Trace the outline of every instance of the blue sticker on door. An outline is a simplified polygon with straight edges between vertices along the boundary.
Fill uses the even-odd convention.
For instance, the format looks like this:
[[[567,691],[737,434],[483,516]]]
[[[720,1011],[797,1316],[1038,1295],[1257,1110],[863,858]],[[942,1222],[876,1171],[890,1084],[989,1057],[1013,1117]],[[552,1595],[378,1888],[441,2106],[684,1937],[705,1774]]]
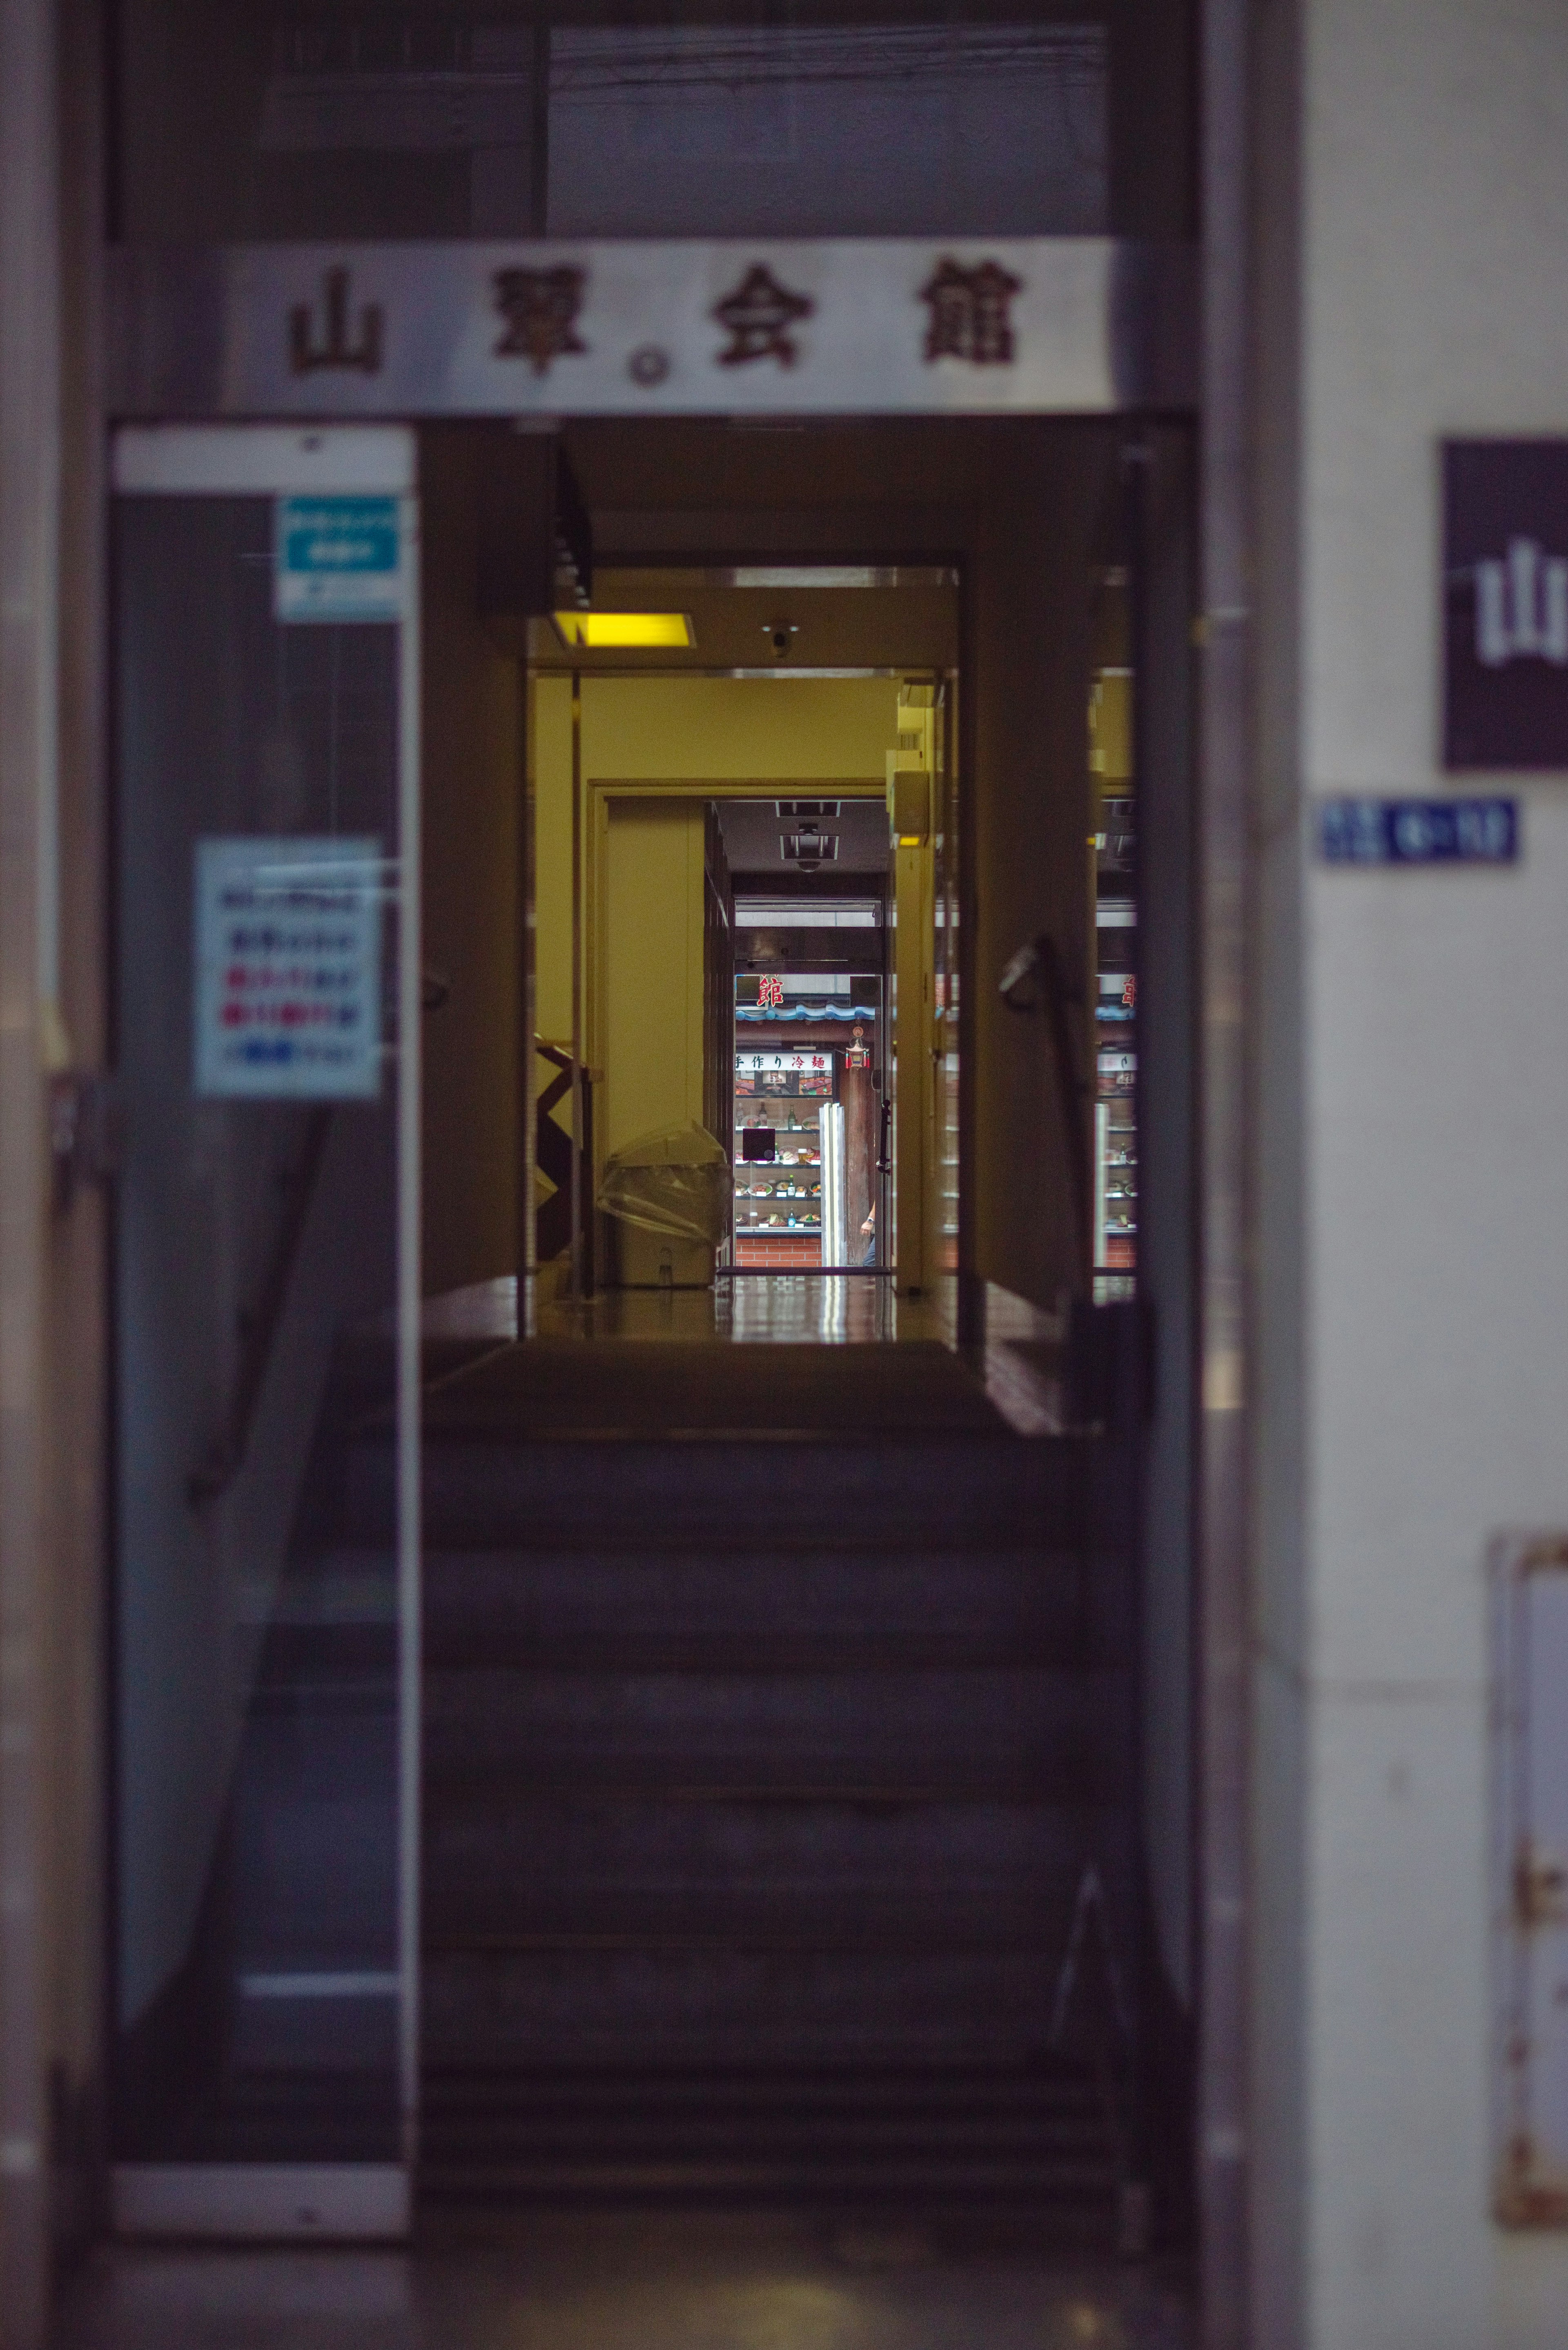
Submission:
[[[396,622],[402,614],[404,570],[400,501],[389,495],[296,495],[278,498],[275,511],[275,616],[279,622]]]

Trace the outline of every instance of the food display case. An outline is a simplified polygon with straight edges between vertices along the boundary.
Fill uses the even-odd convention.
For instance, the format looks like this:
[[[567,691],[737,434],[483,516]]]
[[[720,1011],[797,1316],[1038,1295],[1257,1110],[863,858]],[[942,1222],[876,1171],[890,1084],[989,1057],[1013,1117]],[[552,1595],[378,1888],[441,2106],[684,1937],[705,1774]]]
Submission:
[[[815,1265],[821,1263],[822,1204],[822,1107],[836,1097],[836,1054],[825,1047],[806,1045],[799,1049],[740,1051],[735,1054],[734,1133],[734,1262],[739,1265]]]
[[[1102,899],[1097,912],[1096,1078],[1095,1135],[1095,1266],[1097,1274],[1132,1273],[1137,1263],[1138,1159],[1137,1118],[1137,976],[1132,967],[1136,910],[1131,900]]]
[[[1096,810],[1094,841],[1096,950],[1095,966],[1094,1296],[1103,1304],[1136,1294],[1138,1225],[1137,843],[1132,672],[1128,659],[1127,573],[1113,566],[1101,576],[1095,622],[1099,655],[1092,680],[1089,712],[1089,761]]]

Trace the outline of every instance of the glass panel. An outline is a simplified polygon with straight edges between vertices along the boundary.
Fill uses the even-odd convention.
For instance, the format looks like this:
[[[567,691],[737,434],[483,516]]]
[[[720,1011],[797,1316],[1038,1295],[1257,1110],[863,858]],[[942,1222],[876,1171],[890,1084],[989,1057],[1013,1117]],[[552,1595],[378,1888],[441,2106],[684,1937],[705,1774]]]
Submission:
[[[395,622],[280,624],[275,616],[273,499],[137,495],[116,504],[116,987],[125,1142],[116,1223],[117,2039],[115,2151],[120,2161],[398,2159],[398,1653],[395,1379],[398,1163],[396,1052],[399,632]],[[396,531],[395,502],[372,502]]]
[[[847,7],[735,0],[729,6],[474,0],[472,5],[379,5],[354,0],[119,0],[118,234],[130,241],[186,241],[194,221],[213,241],[326,238],[1189,234],[1189,14],[1185,0],[1134,10],[1107,0],[1054,8],[1037,0],[864,0]]]
[[[550,234],[683,236],[707,234],[789,235],[937,234],[959,224],[976,235],[1102,232],[1107,224],[1106,151],[1106,34],[1099,25],[936,22],[560,27],[551,40],[547,221]]]
[[[961,1159],[960,1121],[961,1072],[961,847],[957,762],[956,677],[950,677],[938,690],[932,733],[933,800],[936,826],[935,917],[935,1068],[939,1267],[945,1274],[959,1270]]]

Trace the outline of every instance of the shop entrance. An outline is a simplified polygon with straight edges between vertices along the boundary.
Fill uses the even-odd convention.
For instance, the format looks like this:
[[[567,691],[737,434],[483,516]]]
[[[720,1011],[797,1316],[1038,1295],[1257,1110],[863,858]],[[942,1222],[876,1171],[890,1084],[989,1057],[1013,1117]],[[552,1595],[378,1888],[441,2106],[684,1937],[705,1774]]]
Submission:
[[[958,929],[940,920],[957,879],[958,785],[950,747],[958,646],[956,580],[938,567],[877,586],[867,567],[771,566],[772,587],[736,589],[725,569],[618,569],[600,578],[594,618],[600,631],[678,633],[679,650],[635,668],[572,643],[569,615],[532,630],[535,986],[536,1012],[535,1295],[540,1308],[601,1290],[687,1289],[764,1273],[880,1270],[909,1298],[929,1293],[956,1262],[956,1103],[957,1035],[943,1055],[939,957]],[[629,1149],[660,1164],[696,1125],[733,1171],[708,1213],[682,1210],[680,1179],[623,1164]],[[569,1082],[574,1036],[586,1055],[578,1095]],[[573,1232],[571,1131],[581,1123]],[[662,1237],[656,1195],[662,1184],[671,1206]],[[697,1209],[702,1183],[693,1173],[686,1208]],[[867,650],[905,656],[870,666]]]
[[[119,1561],[124,1639],[119,2210],[128,2228],[397,2230],[411,2195],[997,2199],[1127,2242],[1180,2223],[1189,1939],[1188,1681],[1186,439],[1106,421],[789,427],[576,425],[561,441],[593,530],[593,574],[540,612],[485,588],[486,517],[520,437],[494,424],[356,432],[189,428],[121,436],[120,934],[126,1004],[163,989],[125,1056],[130,1142],[121,1195],[121,1393],[157,1439],[123,1451]],[[368,1033],[356,1083],[296,1084],[292,1035],[333,988]],[[631,651],[575,640],[576,618],[680,618],[686,642]],[[707,1201],[708,1233],[648,1215],[670,1170]],[[195,598],[212,643],[181,635],[168,599]],[[174,1290],[159,1271],[197,1248],[202,1278]],[[313,547],[365,546],[358,584]],[[212,1076],[237,1036],[244,1087]]]

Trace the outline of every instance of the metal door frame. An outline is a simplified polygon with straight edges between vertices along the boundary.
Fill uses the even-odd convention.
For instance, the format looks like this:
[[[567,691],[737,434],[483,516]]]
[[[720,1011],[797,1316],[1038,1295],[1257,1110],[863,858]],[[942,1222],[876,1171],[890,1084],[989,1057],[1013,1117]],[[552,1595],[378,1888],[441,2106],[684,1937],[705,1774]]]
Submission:
[[[379,493],[400,498],[403,538],[402,607],[399,619],[397,1104],[396,1425],[398,1692],[398,2081],[401,2158],[391,2164],[126,2164],[110,2168],[110,2210],[118,2234],[229,2239],[402,2239],[410,2228],[419,2114],[421,1631],[420,1520],[421,1082],[421,625],[416,432],[407,423],[310,428],[280,425],[163,424],[119,426],[111,441],[111,492],[180,496]]]

